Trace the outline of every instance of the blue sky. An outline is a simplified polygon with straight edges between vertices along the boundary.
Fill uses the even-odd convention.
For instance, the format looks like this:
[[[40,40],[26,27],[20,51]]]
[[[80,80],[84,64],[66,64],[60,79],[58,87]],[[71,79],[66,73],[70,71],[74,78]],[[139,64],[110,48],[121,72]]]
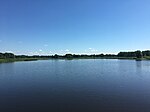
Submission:
[[[91,54],[96,53],[117,53],[120,51],[143,50],[150,49],[150,0],[0,0],[0,52],[12,51],[16,54],[30,54],[28,55],[37,54],[53,54],[78,53],[76,54],[85,53]]]

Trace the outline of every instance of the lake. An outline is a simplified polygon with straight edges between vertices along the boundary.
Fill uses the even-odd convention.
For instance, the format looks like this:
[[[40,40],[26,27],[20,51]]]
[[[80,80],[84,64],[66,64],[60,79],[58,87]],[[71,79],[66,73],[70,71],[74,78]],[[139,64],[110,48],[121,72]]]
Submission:
[[[121,60],[113,59],[81,59],[79,60],[52,60],[36,61],[24,62],[4,63],[0,64],[0,112],[150,112],[150,61]]]

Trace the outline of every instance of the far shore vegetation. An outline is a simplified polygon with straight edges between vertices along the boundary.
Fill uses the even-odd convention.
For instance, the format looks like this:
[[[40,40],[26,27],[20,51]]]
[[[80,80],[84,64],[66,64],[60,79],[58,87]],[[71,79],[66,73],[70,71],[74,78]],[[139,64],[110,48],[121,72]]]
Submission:
[[[12,62],[21,61],[35,61],[40,60],[57,59],[133,59],[138,61],[145,60],[150,60],[150,50],[143,51],[137,50],[138,51],[128,52],[119,52],[117,55],[113,54],[94,54],[90,55],[84,54],[80,55],[74,54],[56,55],[58,54],[53,55],[43,56],[35,55],[31,56],[25,55],[16,55],[12,53],[0,53],[0,63]]]

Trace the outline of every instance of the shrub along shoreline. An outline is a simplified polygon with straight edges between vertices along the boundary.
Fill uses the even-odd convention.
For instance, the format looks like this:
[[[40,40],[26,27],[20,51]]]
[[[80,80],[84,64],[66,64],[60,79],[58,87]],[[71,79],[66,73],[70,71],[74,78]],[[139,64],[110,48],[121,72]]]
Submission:
[[[34,56],[20,55],[16,55],[12,53],[0,53],[0,63],[14,62],[19,61],[35,61],[40,60],[57,59],[130,59],[139,61],[144,60],[150,60],[150,50],[144,51],[137,50],[139,51],[127,52],[119,52],[117,55],[113,54],[94,54],[90,55],[84,54],[80,55],[74,54],[58,55],[57,54],[53,55],[46,56],[32,55]]]

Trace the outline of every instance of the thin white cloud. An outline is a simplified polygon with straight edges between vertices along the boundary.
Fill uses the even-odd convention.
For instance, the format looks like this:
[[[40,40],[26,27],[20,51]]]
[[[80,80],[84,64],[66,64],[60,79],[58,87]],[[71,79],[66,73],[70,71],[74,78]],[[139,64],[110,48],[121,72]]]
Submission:
[[[63,54],[64,52],[64,50],[60,50],[59,52],[58,50],[58,53]]]
[[[68,49],[66,49],[65,52],[65,54],[73,53]]]
[[[89,48],[85,50],[85,53],[88,54],[94,54],[92,53],[97,54],[98,52],[98,50],[93,48]]]
[[[30,55],[31,55],[35,54],[32,52],[27,53]]]
[[[8,53],[15,53],[12,51],[5,51]]]
[[[57,53],[64,54],[70,53],[72,52],[68,49],[64,49],[66,50],[61,50]]]
[[[33,55],[39,55],[39,52],[35,51]]]
[[[42,52],[42,49],[39,49],[40,52]]]
[[[48,47],[48,44],[44,44],[44,47]]]
[[[92,52],[97,52],[98,50],[93,48],[89,48],[89,51]]]
[[[68,48],[67,50],[66,48],[65,52],[69,52]]]
[[[91,52],[97,52],[99,50],[93,49],[92,48]]]

